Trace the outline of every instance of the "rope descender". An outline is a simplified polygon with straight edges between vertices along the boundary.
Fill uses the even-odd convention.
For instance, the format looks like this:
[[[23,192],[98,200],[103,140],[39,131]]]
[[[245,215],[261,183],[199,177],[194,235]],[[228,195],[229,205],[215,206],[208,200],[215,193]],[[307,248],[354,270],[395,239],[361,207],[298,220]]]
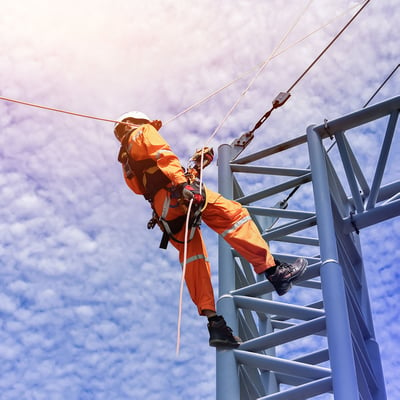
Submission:
[[[254,133],[269,117],[274,109],[278,108],[285,104],[290,97],[291,96],[289,92],[280,92],[274,99],[272,102],[272,106],[259,120],[254,126],[251,130],[243,134],[238,138],[234,140],[231,144],[236,151],[235,158],[247,147],[254,137]]]

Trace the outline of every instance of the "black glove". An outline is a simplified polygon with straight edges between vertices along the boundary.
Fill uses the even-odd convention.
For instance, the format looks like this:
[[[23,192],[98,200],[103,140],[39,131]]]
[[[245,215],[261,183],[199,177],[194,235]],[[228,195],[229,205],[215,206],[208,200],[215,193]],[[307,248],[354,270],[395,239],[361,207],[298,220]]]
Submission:
[[[202,194],[198,193],[198,191],[190,185],[188,184],[184,184],[182,188],[182,197],[186,200],[191,201],[189,200],[193,199],[193,203],[198,206],[199,205],[201,205],[204,201],[204,197]]]

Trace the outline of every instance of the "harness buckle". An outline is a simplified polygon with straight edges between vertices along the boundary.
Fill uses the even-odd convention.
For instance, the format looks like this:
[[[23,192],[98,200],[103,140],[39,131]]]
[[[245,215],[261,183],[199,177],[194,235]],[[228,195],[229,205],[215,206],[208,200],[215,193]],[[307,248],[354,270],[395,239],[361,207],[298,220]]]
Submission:
[[[158,219],[154,214],[154,212],[152,218],[148,221],[147,225],[147,229],[153,229],[158,223]]]

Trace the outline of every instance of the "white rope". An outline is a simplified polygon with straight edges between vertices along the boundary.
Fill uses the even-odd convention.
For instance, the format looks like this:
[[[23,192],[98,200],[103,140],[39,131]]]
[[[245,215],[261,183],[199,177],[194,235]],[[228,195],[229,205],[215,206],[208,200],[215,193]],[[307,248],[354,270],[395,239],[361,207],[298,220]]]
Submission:
[[[38,108],[50,111],[58,112],[80,117],[115,123],[121,123],[118,120],[74,112],[58,108],[51,107],[8,97],[0,96],[0,100]],[[186,113],[190,111],[199,105],[207,101],[214,96],[245,77],[251,74],[251,72],[257,68],[255,65],[254,67],[210,94],[180,112],[162,124],[165,126]],[[261,64],[261,67],[268,61],[281,55],[293,47],[305,40],[309,37],[323,29],[334,21],[355,8],[356,8],[365,2],[360,2],[350,7],[327,22],[305,36],[278,52],[277,51],[269,57],[269,59]]]
[[[258,77],[261,73],[266,67],[286,40],[289,35],[297,25],[302,17],[310,6],[313,0],[309,0],[309,1],[296,20],[289,29],[278,44],[276,45],[271,54],[267,59],[260,67],[247,86],[236,101],[220,123],[216,128],[209,138],[206,142],[205,147],[212,140],[228,118],[236,108],[239,104],[242,99],[247,93]]]
[[[178,313],[177,336],[176,351],[176,355],[179,355],[180,347],[180,336],[182,316],[182,305],[183,291],[185,279],[187,256],[188,235],[190,215],[193,199],[191,199],[188,207],[185,226],[184,245],[184,253],[180,289]],[[273,51],[270,57],[264,62],[247,87],[232,107],[223,120],[218,126],[208,140],[205,145],[212,139],[229,116],[239,103],[241,99],[247,92],[256,79],[272,58],[277,50],[278,50],[289,34],[294,29],[300,18],[300,16],[286,34],[279,44]],[[202,147],[200,166],[200,194],[202,194],[202,180],[204,161],[204,152],[205,146]],[[307,9],[313,0],[310,0],[306,8]],[[304,10],[302,14],[306,11]]]
[[[182,303],[183,293],[185,278],[187,259],[187,255],[188,235],[189,227],[190,215],[193,199],[191,199],[189,203],[187,213],[185,226],[184,243],[184,252],[182,269],[182,273],[180,287],[179,303],[178,312],[177,336],[176,351],[176,355],[179,355],[180,345],[180,333],[181,329],[182,311]]]
[[[204,152],[206,147],[215,136],[227,119],[239,104],[241,100],[247,93],[260,74],[266,67],[273,58],[288,50],[292,45],[285,49],[279,52],[278,51],[286,40],[289,35],[299,22],[302,17],[310,6],[313,0],[309,0],[306,6],[302,11],[295,22],[292,25],[279,43],[274,49],[269,57],[260,67],[245,89],[217,127],[207,140],[202,148],[201,154],[199,178],[200,184],[200,194],[202,194],[202,190],[204,158]],[[180,336],[182,313],[182,301],[186,270],[187,252],[187,239],[189,227],[190,212],[192,205],[194,199],[191,199],[189,204],[185,227],[184,252],[184,256],[180,289],[179,307],[178,316],[178,326],[176,350],[176,354],[179,355],[180,343]],[[204,99],[194,104],[167,122],[168,123],[195,107],[232,84],[241,78],[239,78],[208,96]]]
[[[208,139],[205,144],[202,148],[201,156],[200,169],[200,195],[202,192],[203,173],[204,157],[204,149],[215,136],[225,122],[236,108],[242,99],[247,93],[258,77],[261,73],[275,56],[278,51],[286,40],[289,35],[297,25],[302,17],[310,6],[313,0],[309,0],[306,6],[302,11],[295,21],[291,26],[278,44],[276,45],[271,54],[264,62],[260,67],[247,86],[236,101],[220,123],[215,129]]]

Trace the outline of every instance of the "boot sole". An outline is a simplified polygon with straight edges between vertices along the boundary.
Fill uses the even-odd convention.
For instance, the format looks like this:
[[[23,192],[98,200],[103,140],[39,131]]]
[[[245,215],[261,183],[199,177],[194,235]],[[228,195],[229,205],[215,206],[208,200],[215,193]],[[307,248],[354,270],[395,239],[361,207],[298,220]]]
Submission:
[[[228,349],[237,348],[240,346],[240,343],[234,343],[229,341],[214,339],[216,340],[209,341],[209,345],[212,347],[220,348],[224,348]]]

